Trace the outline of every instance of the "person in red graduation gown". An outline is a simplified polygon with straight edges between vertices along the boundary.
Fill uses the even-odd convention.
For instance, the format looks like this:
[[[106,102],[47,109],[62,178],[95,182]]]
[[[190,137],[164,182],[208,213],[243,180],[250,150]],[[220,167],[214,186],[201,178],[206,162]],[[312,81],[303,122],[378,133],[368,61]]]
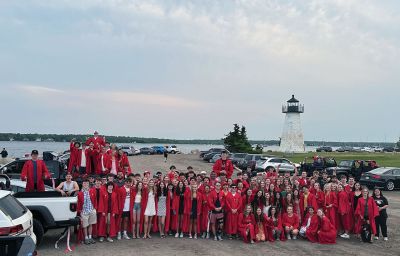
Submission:
[[[200,230],[200,225],[201,221],[200,217],[201,213],[202,201],[202,194],[198,192],[197,188],[197,184],[192,184],[191,189],[186,191],[185,195],[184,216],[185,220],[184,225],[189,227],[184,227],[183,230],[187,230],[189,234],[189,238],[191,239],[192,238],[197,239],[197,235]],[[192,236],[192,230],[194,235],[193,238]]]
[[[96,172],[97,175],[99,175],[103,176],[109,174],[112,166],[111,154],[107,153],[107,149],[104,147],[103,147],[101,152],[98,156],[97,163],[98,161]]]
[[[211,212],[212,210],[211,216],[210,223],[214,237],[214,240],[222,240],[222,233],[224,226],[224,218],[225,200],[224,195],[222,190],[221,192],[221,183],[216,181],[215,185],[215,189],[210,193],[209,200],[209,205]]]
[[[173,213],[172,215],[173,210],[173,206],[174,190],[174,186],[172,183],[168,183],[167,187],[166,206],[165,228],[165,232],[168,232],[171,236],[172,234],[172,230],[176,229],[175,228],[172,221]]]
[[[101,215],[100,216],[98,231],[98,235],[100,238],[100,242],[104,241],[104,237],[107,237],[107,241],[114,242],[112,238],[116,236],[118,225],[116,222],[119,212],[119,202],[118,193],[115,191],[113,182],[108,182],[106,185],[107,189],[101,191],[101,203],[99,203],[98,210]]]
[[[38,154],[39,154],[37,150],[32,150],[31,155],[31,160],[26,161],[22,169],[20,178],[22,181],[26,181],[26,185],[25,192],[38,192],[45,191],[44,179],[50,179],[51,175],[44,161],[38,159]]]
[[[337,198],[337,196],[335,192],[331,191],[331,184],[326,184],[325,187],[325,202],[324,209],[326,217],[329,218],[330,222],[336,227],[336,216],[338,203]]]
[[[306,186],[303,187],[303,192],[300,196],[299,205],[300,211],[300,215],[302,219],[307,213],[306,211],[307,207],[313,207],[313,209],[317,209],[318,207],[317,201],[314,194],[310,193],[308,187]]]
[[[285,239],[283,229],[281,215],[278,210],[279,209],[275,206],[271,206],[269,210],[268,216],[267,229],[268,236],[270,241],[280,240],[284,240]]]
[[[251,189],[248,189],[244,195],[242,197],[242,204],[240,208],[240,212],[243,212],[245,208],[247,205],[251,205],[254,199],[255,195]]]
[[[244,212],[239,214],[238,223],[238,229],[245,243],[254,243],[255,237],[254,229],[255,225],[255,219],[253,214],[252,213],[252,209],[251,205],[247,205],[244,211]]]
[[[205,185],[202,193],[202,205],[201,212],[202,210],[201,217],[201,232],[203,233],[202,237],[203,239],[207,237],[207,235],[209,239],[209,234],[207,234],[209,227],[210,213],[209,201],[210,191],[211,193],[209,185]]]
[[[100,149],[100,148],[105,146],[105,141],[104,137],[99,136],[99,134],[96,130],[93,137],[88,138],[85,144],[89,146],[90,143],[94,143],[93,144],[96,149]]]
[[[228,157],[227,151],[222,151],[221,156],[221,158],[217,160],[213,166],[213,171],[218,175],[216,176],[220,176],[221,171],[225,171],[228,179],[232,177],[233,172],[234,168],[232,163],[230,159],[226,158]]]
[[[316,199],[317,203],[317,208],[313,208],[315,209],[319,209],[324,207],[325,199],[325,195],[323,191],[321,190],[320,185],[318,182],[314,184],[314,195]]]
[[[124,170],[126,167],[127,165],[127,173],[124,173],[127,175],[131,173],[132,172],[129,160],[128,158],[122,149],[119,149],[118,152],[118,168],[122,170]]]
[[[288,206],[286,211],[287,212],[283,214],[282,218],[282,222],[283,228],[285,232],[286,238],[289,240],[293,238],[294,240],[297,239],[297,236],[299,232],[299,218],[297,214],[293,213],[293,208],[292,206]]]
[[[361,230],[361,226],[365,223],[370,225],[371,227],[372,232],[371,239],[371,243],[373,240],[374,234],[376,234],[376,227],[375,218],[379,215],[379,211],[378,207],[373,198],[369,196],[369,192],[368,188],[363,188],[362,191],[362,197],[358,199],[357,207],[355,211],[355,216],[358,220],[356,223],[355,231],[356,230],[360,232]]]
[[[318,242],[318,237],[317,233],[319,228],[319,219],[315,212],[314,208],[311,206],[308,207],[308,212],[303,220],[302,227],[301,225],[300,231],[300,235],[304,237],[311,242],[314,243]]]
[[[254,227],[255,234],[255,238],[256,242],[273,241],[274,241],[272,235],[267,231],[267,227],[271,228],[273,224],[272,222],[268,220],[268,215],[264,214],[261,208],[257,208],[256,210],[255,217],[255,229]]]
[[[344,189],[343,185],[339,183],[338,188],[338,208],[337,210],[339,223],[337,223],[336,227],[338,230],[341,229],[345,232],[340,236],[343,238],[348,239],[351,237],[349,236],[350,226],[351,226],[349,221],[350,221],[349,217],[350,211],[350,202],[348,194]]]
[[[317,230],[318,242],[321,244],[335,244],[336,242],[336,229],[327,216],[325,216],[324,211],[320,208],[317,212],[317,214],[320,219],[320,226],[318,232]]]
[[[179,181],[177,187],[176,187],[173,199],[173,222],[175,223],[176,231],[175,237],[178,238],[178,237],[183,238],[184,219],[185,201],[185,193],[190,193],[189,188],[186,188],[183,182],[184,181]]]
[[[238,217],[240,212],[240,208],[242,204],[242,200],[241,196],[237,191],[237,187],[236,183],[231,185],[231,190],[226,197],[226,232],[228,236],[229,236],[231,240],[233,235],[237,236],[238,222]]]
[[[90,189],[95,195],[95,207],[97,214],[97,222],[93,227],[93,236],[96,237],[97,237],[98,232],[99,222],[101,215],[99,212],[99,205],[103,203],[101,195],[102,191],[106,190],[106,187],[102,185],[102,182],[101,177],[97,177],[95,181],[95,185]]]
[[[75,174],[75,173],[79,173],[79,169],[80,167],[78,164],[78,160],[77,162],[80,152],[80,148],[81,144],[74,139],[72,139],[70,143],[70,156],[68,164],[68,169],[67,167],[68,172]]]
[[[120,187],[121,188],[116,187],[118,193],[119,199],[119,216],[121,216],[118,221],[120,221],[118,228],[118,238],[121,238],[121,233],[123,230],[123,235],[122,233],[123,238],[128,240],[130,239],[127,233],[129,227],[130,230],[131,228],[131,213],[134,206],[134,199],[132,191],[133,190],[132,185],[132,183],[130,179],[125,179],[124,184],[124,186]]]

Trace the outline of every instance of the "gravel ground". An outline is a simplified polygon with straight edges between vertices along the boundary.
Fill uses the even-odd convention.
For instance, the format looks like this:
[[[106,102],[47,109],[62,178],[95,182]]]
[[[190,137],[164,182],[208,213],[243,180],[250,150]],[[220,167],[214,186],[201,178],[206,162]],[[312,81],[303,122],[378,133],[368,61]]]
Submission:
[[[388,209],[389,217],[389,241],[385,242],[382,240],[376,241],[372,244],[361,243],[357,239],[353,238],[349,240],[338,239],[336,245],[321,245],[299,240],[295,241],[279,242],[272,243],[268,242],[253,245],[245,244],[241,241],[230,241],[228,240],[217,242],[210,240],[192,240],[187,238],[179,239],[169,237],[165,239],[160,239],[155,233],[152,240],[142,240],[116,241],[113,243],[106,242],[88,246],[81,245],[76,247],[74,252],[67,255],[90,255],[90,256],[111,255],[115,256],[122,255],[233,255],[333,255],[372,255],[376,256],[381,255],[400,255],[400,240],[398,235],[400,232],[400,191],[394,192],[386,192],[385,195],[389,200],[390,208]],[[166,164],[162,156],[138,156],[130,157],[133,170],[142,172],[145,170],[167,170],[172,163],[180,170],[185,170],[188,165],[192,166],[195,171],[211,171],[211,164],[203,162],[197,155],[170,155]],[[61,249],[54,249],[54,244],[61,230],[53,230],[46,233],[42,243],[38,249],[39,255],[66,255],[64,251],[65,247],[65,240],[60,245]]]

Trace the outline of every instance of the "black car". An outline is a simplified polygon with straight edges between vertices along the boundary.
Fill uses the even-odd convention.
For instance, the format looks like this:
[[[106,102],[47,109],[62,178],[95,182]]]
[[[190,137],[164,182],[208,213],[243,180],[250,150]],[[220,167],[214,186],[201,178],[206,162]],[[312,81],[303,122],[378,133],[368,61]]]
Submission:
[[[316,150],[316,152],[332,152],[332,150],[333,152],[332,147],[326,146],[321,146],[322,147],[318,147]]]
[[[386,190],[392,191],[392,190],[400,188],[400,168],[392,167],[380,167],[382,168],[378,168],[366,173],[363,173],[360,180],[360,184],[363,185],[367,186],[369,188],[377,187],[381,187],[385,189]]]
[[[221,153],[223,151],[227,151],[225,152],[229,153],[229,151],[223,148],[212,148],[206,151],[200,151],[200,158],[202,158],[206,155],[210,153]]]
[[[54,178],[55,184],[56,186],[63,181],[65,181],[65,177],[66,173],[65,169],[66,167],[65,163],[62,162],[57,160],[44,160],[45,163],[50,173],[52,178]],[[7,174],[10,178],[15,179],[20,179],[20,176],[24,165],[26,161],[31,160],[26,158],[22,159],[17,159],[5,165],[0,168],[0,174]],[[52,180],[44,180],[45,185],[51,186],[52,188]]]
[[[315,170],[320,171],[324,170],[324,169],[337,166],[336,160],[334,158],[328,157],[319,157],[312,160],[314,161],[311,162],[307,162],[308,158],[305,158],[303,163],[301,165],[301,171],[306,171],[308,176],[312,176]]]
[[[147,155],[152,155],[156,153],[154,149],[153,148],[145,147],[144,148],[140,148],[140,154]]]
[[[205,154],[203,158],[204,161],[209,162],[214,156],[218,154],[219,155],[222,153],[220,152],[210,152],[212,153]]]

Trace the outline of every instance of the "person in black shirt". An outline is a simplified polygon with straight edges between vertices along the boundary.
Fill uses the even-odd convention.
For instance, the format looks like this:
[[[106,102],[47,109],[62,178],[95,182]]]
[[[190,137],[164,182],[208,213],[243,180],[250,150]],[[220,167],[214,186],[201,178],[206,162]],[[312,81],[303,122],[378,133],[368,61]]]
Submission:
[[[388,217],[386,209],[388,208],[388,202],[386,198],[383,195],[380,189],[379,188],[375,188],[373,198],[377,205],[379,210],[379,216],[375,217],[376,229],[377,234],[375,234],[375,239],[378,240],[379,238],[379,230],[381,229],[382,234],[385,241],[389,240],[388,239],[387,234],[387,226],[386,222]]]
[[[1,157],[3,158],[7,158],[8,154],[8,153],[4,147],[3,150],[1,152]]]

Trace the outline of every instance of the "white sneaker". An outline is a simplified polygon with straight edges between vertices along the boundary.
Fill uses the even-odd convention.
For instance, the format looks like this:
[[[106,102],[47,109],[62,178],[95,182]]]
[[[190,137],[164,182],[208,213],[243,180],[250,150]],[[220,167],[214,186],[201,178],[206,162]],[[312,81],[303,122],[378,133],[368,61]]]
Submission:
[[[291,236],[289,235],[287,235],[287,240],[291,240]]]
[[[183,232],[181,232],[179,237],[182,238],[183,238]]]
[[[191,234],[189,234],[189,239],[192,239],[193,238]]]
[[[197,239],[197,234],[195,234],[194,237],[194,239]]]
[[[176,233],[175,236],[175,238],[178,238],[179,237],[179,233]]]
[[[223,241],[222,236],[220,234],[218,237],[219,241]]]
[[[384,237],[383,239],[384,241],[388,241],[388,237]]]
[[[117,235],[117,240],[121,240],[121,233],[119,231]]]
[[[130,237],[125,233],[123,236],[124,239],[126,240],[130,240]]]
[[[114,242],[112,238],[111,237],[107,237],[107,241],[112,243],[113,242]]]
[[[99,242],[103,242],[104,241],[104,237],[100,237],[99,240]]]
[[[210,238],[210,234],[208,233],[207,232],[206,239],[209,239]]]
[[[374,238],[375,240],[379,240],[379,237],[375,236]]]
[[[297,240],[297,236],[293,236],[293,240]]]
[[[214,239],[214,241],[218,241],[217,236],[215,236]]]
[[[351,237],[346,233],[342,233],[344,234],[340,235],[340,237],[345,239],[349,239]]]

